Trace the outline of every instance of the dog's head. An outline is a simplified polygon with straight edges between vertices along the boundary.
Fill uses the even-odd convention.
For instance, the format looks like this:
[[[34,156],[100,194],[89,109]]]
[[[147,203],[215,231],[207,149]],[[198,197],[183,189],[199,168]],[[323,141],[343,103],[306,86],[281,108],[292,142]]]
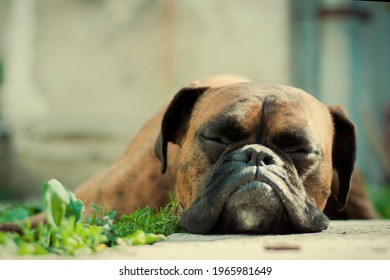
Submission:
[[[350,185],[351,176],[354,166],[356,145],[355,127],[340,107],[328,107],[304,91],[292,87],[264,85],[248,82],[244,82],[215,87],[190,86],[179,91],[170,104],[163,118],[160,136],[156,144],[156,153],[162,163],[162,172],[166,169],[167,143],[171,142],[180,146],[180,150],[176,176],[176,198],[184,210],[180,224],[191,233],[269,233],[316,232],[327,228],[329,219],[322,213],[331,192],[332,177],[337,176],[339,184],[337,196],[340,210],[345,206]]]

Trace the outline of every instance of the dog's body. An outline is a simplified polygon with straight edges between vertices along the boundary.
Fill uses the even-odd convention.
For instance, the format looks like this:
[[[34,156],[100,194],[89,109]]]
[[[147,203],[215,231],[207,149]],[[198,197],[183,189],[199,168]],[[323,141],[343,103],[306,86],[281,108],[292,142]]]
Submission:
[[[360,177],[356,170],[353,176],[355,153],[355,128],[339,107],[327,107],[303,91],[289,87],[259,85],[242,78],[230,77],[218,77],[191,84],[179,92],[169,106],[148,122],[122,156],[110,168],[85,183],[74,193],[88,205],[95,203],[107,209],[115,209],[119,215],[147,205],[154,207],[164,206],[168,200],[167,192],[173,190],[183,210],[182,225],[191,232],[269,232],[318,231],[327,227],[327,219],[322,215],[322,211],[333,218],[372,218],[376,216],[368,201],[361,182],[355,182]],[[265,157],[248,165],[245,161],[253,157]],[[354,184],[349,192],[351,176]],[[350,192],[350,203],[345,203]],[[92,210],[87,205],[87,214]]]
[[[163,207],[168,201],[168,191],[174,192],[182,210],[181,223],[184,228],[193,233],[239,233],[244,232],[261,233],[314,232],[327,228],[328,220],[324,213],[333,218],[374,218],[376,215],[367,199],[357,171],[353,175],[356,145],[355,128],[340,107],[327,107],[305,92],[291,87],[263,85],[253,83],[243,78],[222,76],[194,83],[180,91],[166,109],[160,112],[146,124],[121,157],[106,170],[92,178],[76,189],[75,194],[86,206],[86,216],[92,212],[91,204],[95,203],[104,208],[117,211],[117,216],[134,211],[139,206]],[[350,192],[350,180],[354,183]]]

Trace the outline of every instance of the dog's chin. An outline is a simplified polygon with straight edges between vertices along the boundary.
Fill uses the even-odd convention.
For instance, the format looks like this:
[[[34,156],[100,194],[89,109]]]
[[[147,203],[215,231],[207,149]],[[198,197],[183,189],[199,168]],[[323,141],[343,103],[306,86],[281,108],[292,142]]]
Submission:
[[[180,219],[180,225],[186,230],[192,233],[208,234],[213,233],[242,233],[265,234],[276,234],[320,232],[328,227],[329,219],[312,203],[298,177],[294,172],[288,172],[280,166],[274,165],[258,168],[248,167],[240,168],[240,163],[228,162],[212,172],[200,193],[183,213]]]
[[[229,198],[226,202],[222,210],[219,218],[212,231],[214,233],[251,233],[255,234],[288,233],[293,231],[292,225],[282,201],[271,186],[263,182],[257,181],[252,181],[238,188]]]

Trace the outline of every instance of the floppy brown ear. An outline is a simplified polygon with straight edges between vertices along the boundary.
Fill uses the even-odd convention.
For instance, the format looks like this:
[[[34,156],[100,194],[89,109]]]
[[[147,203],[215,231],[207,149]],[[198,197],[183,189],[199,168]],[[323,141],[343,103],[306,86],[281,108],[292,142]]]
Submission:
[[[334,126],[334,135],[332,155],[333,161],[333,176],[332,193],[336,194],[337,211],[342,211],[346,205],[350,188],[352,175],[356,158],[356,130],[355,126],[349,118],[341,106],[331,106],[329,108],[333,118]]]
[[[187,87],[180,90],[174,97],[167,109],[163,117],[161,128],[161,131],[155,145],[155,153],[162,163],[161,172],[165,174],[167,163],[167,149],[168,141],[177,144],[181,138],[186,132],[188,128],[188,123],[190,119],[193,107],[198,99],[209,87]]]

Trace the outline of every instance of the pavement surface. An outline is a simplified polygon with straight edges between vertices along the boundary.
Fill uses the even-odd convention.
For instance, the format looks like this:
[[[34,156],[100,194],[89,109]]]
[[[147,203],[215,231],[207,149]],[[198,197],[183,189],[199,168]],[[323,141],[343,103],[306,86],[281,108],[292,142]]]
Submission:
[[[152,245],[132,246],[118,246],[114,248],[108,248],[91,256],[80,256],[72,257],[66,256],[32,257],[16,257],[16,259],[72,259],[107,260],[257,260],[261,259],[270,260],[390,260],[390,220],[352,220],[348,221],[331,221],[329,228],[323,232],[308,234],[274,235],[210,235],[176,234],[169,236],[165,241],[156,243]],[[15,256],[10,258],[15,259]]]
[[[147,260],[151,259],[172,260],[184,259],[195,260],[241,260],[268,259],[272,260],[285,259],[294,259],[337,260],[341,259],[356,260],[376,259],[385,260],[390,260],[390,220],[379,220],[361,221],[354,220],[350,221],[332,221],[328,229],[320,233],[306,234],[278,235],[209,235],[175,234],[168,237],[166,241],[152,245],[125,247],[110,251],[106,250],[92,257],[98,259],[132,259]]]

